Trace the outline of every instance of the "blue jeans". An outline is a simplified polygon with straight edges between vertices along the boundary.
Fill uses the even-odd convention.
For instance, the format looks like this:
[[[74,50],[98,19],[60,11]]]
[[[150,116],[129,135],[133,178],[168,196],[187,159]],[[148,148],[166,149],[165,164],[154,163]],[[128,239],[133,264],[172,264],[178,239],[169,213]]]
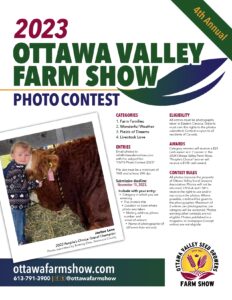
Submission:
[[[12,213],[15,229],[17,237],[18,243],[19,244],[24,244],[26,243],[24,230],[25,230],[26,217],[25,216],[25,209],[16,209],[12,208]]]

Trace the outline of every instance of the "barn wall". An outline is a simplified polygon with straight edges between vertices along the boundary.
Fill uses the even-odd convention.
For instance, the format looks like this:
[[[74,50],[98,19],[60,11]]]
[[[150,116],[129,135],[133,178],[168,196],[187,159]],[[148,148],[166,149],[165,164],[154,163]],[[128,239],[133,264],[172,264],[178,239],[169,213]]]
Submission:
[[[86,136],[94,135],[94,132],[92,122],[88,122],[86,123],[80,124],[72,126],[62,128],[33,134],[24,136],[16,137],[12,137],[11,139],[0,141],[0,156],[4,155],[9,154],[12,144],[18,141],[26,141],[32,145],[32,147],[38,148],[53,144],[60,144],[68,140],[80,138]]]

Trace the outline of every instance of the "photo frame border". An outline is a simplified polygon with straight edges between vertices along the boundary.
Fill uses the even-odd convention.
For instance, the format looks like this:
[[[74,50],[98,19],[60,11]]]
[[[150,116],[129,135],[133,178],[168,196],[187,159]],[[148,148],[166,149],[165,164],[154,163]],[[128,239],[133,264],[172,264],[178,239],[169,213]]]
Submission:
[[[105,182],[107,192],[114,224],[113,226],[87,231],[37,242],[30,243],[23,245],[18,245],[10,206],[3,173],[3,168],[1,164],[2,171],[0,173],[0,187],[2,192],[0,199],[1,204],[11,252],[14,263],[26,260],[49,256],[91,247],[110,243],[123,240],[124,238],[120,217],[115,194],[106,152],[99,120],[97,112],[95,112],[87,114],[75,116],[67,118],[29,126],[21,128],[0,132],[0,141],[10,139],[42,132],[71,126],[89,122],[92,122],[93,127],[96,140]]]

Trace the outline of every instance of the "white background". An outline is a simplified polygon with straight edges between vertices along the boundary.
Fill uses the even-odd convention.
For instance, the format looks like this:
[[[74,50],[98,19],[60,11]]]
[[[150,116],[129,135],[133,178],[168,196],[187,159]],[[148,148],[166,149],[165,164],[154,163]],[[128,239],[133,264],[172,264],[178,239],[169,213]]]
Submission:
[[[168,112],[190,112],[192,116],[215,118],[217,122],[217,133],[206,142],[218,144],[220,150],[217,156],[217,160],[210,164],[205,172],[213,171],[217,184],[215,188],[217,212],[214,224],[193,228],[181,229],[167,226],[156,231],[152,230],[140,231],[125,230],[125,241],[75,252],[68,253],[61,256],[69,258],[113,258],[117,257],[128,258],[165,258],[166,270],[166,287],[122,287],[105,287],[39,288],[39,295],[33,292],[31,288],[18,287],[14,288],[0,288],[0,292],[12,297],[25,299],[48,297],[59,299],[69,296],[87,299],[116,299],[120,297],[131,299],[166,299],[170,297],[177,299],[185,297],[189,299],[204,298],[218,299],[223,293],[230,292],[232,263],[231,254],[231,213],[232,209],[230,188],[231,184],[231,135],[230,112],[232,63],[228,60],[223,66],[222,70],[226,72],[220,83],[206,95],[190,102],[173,107],[151,107],[133,101],[121,95],[118,107],[49,107],[13,107],[12,93],[0,91],[0,106],[1,112],[0,127],[1,131],[17,128],[95,111],[99,112],[104,139],[112,173],[114,179],[115,171],[115,125],[114,121],[116,112],[139,112],[141,116],[156,123],[162,131],[154,137],[154,143],[149,143],[148,147],[155,147],[160,154],[160,164],[162,168],[159,186],[162,197],[162,207],[164,211],[168,209],[167,173],[169,169],[167,164],[168,156]],[[112,44],[119,42],[144,42],[148,43],[156,42],[162,45],[165,41],[174,45],[178,42],[201,42],[205,43],[201,59],[226,57],[170,0],[159,1],[143,0],[128,1],[124,0],[112,1],[103,0],[93,1],[29,1],[23,0],[4,2],[0,14],[0,29],[1,45],[0,64],[1,68],[0,89],[13,88],[13,74],[12,67],[14,63],[12,56],[13,47],[16,43],[13,37],[16,30],[16,21],[20,18],[25,18],[29,20],[35,18],[65,18],[69,19],[68,35],[64,42],[106,42]],[[180,275],[175,270],[175,257],[181,247],[193,241],[202,241],[211,245],[218,254],[220,261],[219,270],[215,277],[215,288],[183,288],[179,287]],[[231,25],[231,11],[229,7],[229,1],[208,0],[207,2]],[[0,257],[10,257],[10,253],[7,238],[5,231],[1,229],[1,238]],[[161,65],[157,76],[161,77],[169,72],[173,66]],[[0,216],[0,228],[4,228],[4,222]],[[205,137],[199,142],[206,146]],[[165,221],[168,221],[168,213],[165,213]]]

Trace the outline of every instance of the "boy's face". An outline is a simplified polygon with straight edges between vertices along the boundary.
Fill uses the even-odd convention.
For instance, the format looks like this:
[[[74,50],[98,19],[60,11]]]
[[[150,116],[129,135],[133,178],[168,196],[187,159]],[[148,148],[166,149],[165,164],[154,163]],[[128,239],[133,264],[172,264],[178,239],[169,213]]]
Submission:
[[[27,149],[25,149],[21,147],[16,147],[14,150],[14,151],[11,156],[12,156],[12,157],[16,162],[16,163],[25,165],[28,164],[28,163],[30,159],[31,154],[29,150]]]

